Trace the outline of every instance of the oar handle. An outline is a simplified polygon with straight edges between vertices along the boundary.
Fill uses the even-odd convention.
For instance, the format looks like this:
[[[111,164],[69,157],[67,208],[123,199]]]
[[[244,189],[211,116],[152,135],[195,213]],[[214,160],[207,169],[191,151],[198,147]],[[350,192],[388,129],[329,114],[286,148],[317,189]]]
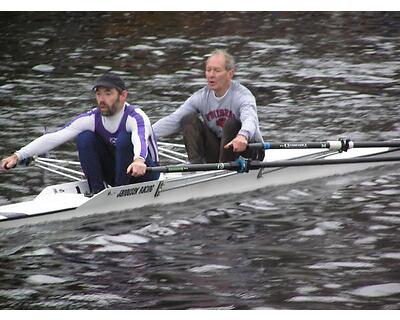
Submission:
[[[32,157],[28,157],[28,158],[21,160],[20,159],[17,163],[17,165],[22,165],[29,166],[32,162],[33,160],[34,162],[34,158]]]

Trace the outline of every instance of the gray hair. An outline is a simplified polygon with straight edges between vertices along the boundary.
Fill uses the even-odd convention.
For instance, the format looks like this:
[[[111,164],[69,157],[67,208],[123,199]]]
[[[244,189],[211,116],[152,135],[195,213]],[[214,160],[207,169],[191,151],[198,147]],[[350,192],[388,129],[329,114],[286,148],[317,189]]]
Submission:
[[[214,49],[210,54],[207,60],[207,63],[211,56],[218,55],[223,55],[225,59],[225,66],[226,70],[230,70],[235,69],[235,62],[234,57],[230,54],[229,54],[227,50],[223,49]]]

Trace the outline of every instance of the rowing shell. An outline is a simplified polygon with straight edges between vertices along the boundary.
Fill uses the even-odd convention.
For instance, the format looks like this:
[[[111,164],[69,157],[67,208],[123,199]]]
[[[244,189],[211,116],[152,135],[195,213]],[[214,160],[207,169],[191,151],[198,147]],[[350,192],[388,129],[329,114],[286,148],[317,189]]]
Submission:
[[[243,173],[221,170],[204,172],[172,173],[162,174],[159,180],[108,188],[92,197],[85,197],[85,193],[89,192],[87,181],[85,180],[49,186],[42,190],[40,194],[30,201],[0,206],[0,228],[12,228],[37,223],[71,219],[91,215],[130,210],[148,206],[152,206],[183,202],[191,199],[206,198],[225,194],[242,193],[272,186],[289,184],[312,179],[353,172],[384,165],[393,164],[395,162],[371,162],[365,163],[337,164],[295,167],[264,168]],[[400,156],[400,149],[382,147],[378,148],[354,149],[344,152],[321,151],[317,149],[297,150],[267,150],[264,161],[269,162],[287,160],[340,159]]]

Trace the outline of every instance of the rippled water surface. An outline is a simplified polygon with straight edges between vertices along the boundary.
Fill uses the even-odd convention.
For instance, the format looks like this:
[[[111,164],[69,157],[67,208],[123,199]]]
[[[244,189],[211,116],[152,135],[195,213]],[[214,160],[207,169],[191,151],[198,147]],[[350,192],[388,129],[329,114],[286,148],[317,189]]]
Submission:
[[[400,199],[399,166],[344,176],[316,180],[238,195],[230,195],[176,205],[121,212],[58,223],[50,223],[0,232],[0,309],[191,309],[400,309]],[[7,155],[47,129],[57,128],[79,113],[87,110],[95,103],[90,88],[97,76],[106,71],[118,73],[125,79],[130,89],[130,101],[139,104],[148,114],[153,122],[175,109],[192,93],[205,84],[203,73],[204,56],[216,47],[228,48],[237,59],[237,78],[256,95],[263,135],[267,141],[320,141],[348,137],[354,140],[387,140],[399,137],[400,49],[400,13],[277,13],[204,12],[166,13],[143,12],[135,13],[1,13],[0,26],[0,155]],[[22,201],[38,193],[44,186],[60,182],[59,177],[31,166],[0,174],[0,204]],[[57,150],[58,156],[75,157],[74,144],[70,143]],[[179,135],[173,141],[182,142]]]

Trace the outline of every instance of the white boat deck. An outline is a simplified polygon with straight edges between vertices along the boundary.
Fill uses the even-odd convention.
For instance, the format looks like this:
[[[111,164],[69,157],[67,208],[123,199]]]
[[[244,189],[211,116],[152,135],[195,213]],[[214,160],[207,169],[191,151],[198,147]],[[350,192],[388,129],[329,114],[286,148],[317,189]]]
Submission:
[[[2,206],[0,214],[0,220],[18,216],[42,214],[52,212],[62,211],[67,210],[74,209],[80,206],[89,200],[90,198],[86,197],[82,194],[64,193],[54,193],[56,194],[48,195],[45,197],[37,197],[30,201],[23,202]]]

